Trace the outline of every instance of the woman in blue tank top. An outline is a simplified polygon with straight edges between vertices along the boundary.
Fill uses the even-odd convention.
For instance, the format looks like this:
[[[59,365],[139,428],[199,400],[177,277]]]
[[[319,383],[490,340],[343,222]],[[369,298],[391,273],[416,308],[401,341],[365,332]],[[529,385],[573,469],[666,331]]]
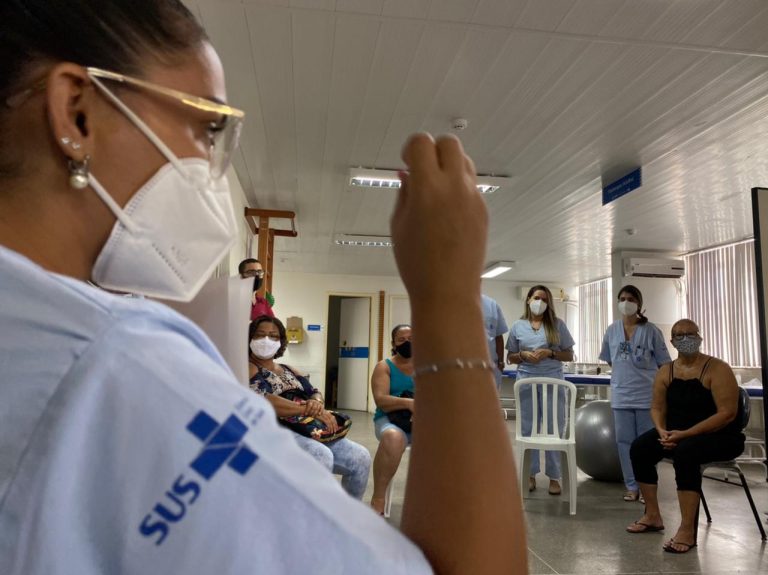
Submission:
[[[388,413],[401,410],[408,410],[414,413],[414,400],[413,365],[411,357],[411,326],[402,324],[392,329],[392,357],[379,362],[373,372],[371,383],[373,394],[377,407],[374,417],[375,433],[380,442],[373,462],[374,488],[371,505],[380,514],[384,513],[385,495],[389,484],[397,470],[404,451],[411,440],[410,430],[406,431],[389,420]],[[402,397],[405,392],[410,392],[411,397]]]

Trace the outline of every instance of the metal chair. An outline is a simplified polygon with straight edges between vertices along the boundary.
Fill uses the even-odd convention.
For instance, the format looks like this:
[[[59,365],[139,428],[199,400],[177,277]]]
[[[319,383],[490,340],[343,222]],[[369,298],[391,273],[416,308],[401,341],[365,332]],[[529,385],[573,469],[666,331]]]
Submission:
[[[576,387],[568,381],[543,377],[517,379],[514,388],[515,404],[518,408],[516,416],[516,444],[521,461],[518,468],[520,488],[525,496],[527,483],[525,475],[530,466],[531,450],[561,451],[567,460],[563,466],[563,491],[568,493],[571,515],[576,515],[577,475],[575,444],[575,419]],[[523,436],[522,431],[521,403],[520,394],[521,387],[531,385],[532,428],[530,436]],[[558,395],[562,390],[567,394],[567,406],[563,430],[558,427]],[[542,419],[538,422],[539,398],[541,398],[541,407]]]
[[[762,540],[766,541],[766,533],[757,510],[747,482],[742,471],[737,459],[719,462],[712,462],[701,465],[702,477],[736,486],[741,486],[743,489],[751,509],[760,533]],[[750,405],[750,399],[747,390],[740,386],[739,409],[739,415],[741,418],[741,430],[745,429],[748,424],[751,412]],[[708,524],[712,522],[712,518],[702,489],[700,493],[701,504],[704,509]],[[705,475],[705,471],[712,468],[723,470],[725,474],[723,479],[709,475]],[[729,480],[728,472],[737,474],[739,478],[740,482],[735,484]]]

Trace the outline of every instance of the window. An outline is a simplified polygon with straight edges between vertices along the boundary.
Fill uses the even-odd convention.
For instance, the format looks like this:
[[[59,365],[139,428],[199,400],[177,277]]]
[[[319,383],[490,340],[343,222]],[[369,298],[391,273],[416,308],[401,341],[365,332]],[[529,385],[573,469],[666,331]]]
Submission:
[[[603,337],[612,320],[612,299],[611,295],[612,285],[611,277],[579,286],[579,354],[578,361],[584,363],[597,363],[601,348]]]
[[[760,367],[760,352],[756,285],[754,240],[750,240],[699,252],[685,256],[686,273],[685,277],[687,297],[687,315],[698,324],[703,338],[702,351],[725,361],[733,367]]]

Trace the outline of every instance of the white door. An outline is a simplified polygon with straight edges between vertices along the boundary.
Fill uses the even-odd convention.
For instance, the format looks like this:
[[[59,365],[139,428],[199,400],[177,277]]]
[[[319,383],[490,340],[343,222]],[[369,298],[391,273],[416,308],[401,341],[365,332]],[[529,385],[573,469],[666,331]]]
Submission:
[[[340,410],[345,409],[363,411],[367,410],[369,364],[370,310],[370,298],[346,298],[341,301],[339,349],[339,360],[337,405]]]

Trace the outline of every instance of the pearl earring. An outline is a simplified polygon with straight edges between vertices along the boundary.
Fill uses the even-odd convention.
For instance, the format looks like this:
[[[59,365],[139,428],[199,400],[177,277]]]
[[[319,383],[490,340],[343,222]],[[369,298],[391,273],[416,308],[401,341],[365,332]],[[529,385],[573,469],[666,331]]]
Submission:
[[[80,162],[70,159],[68,164],[70,173],[69,182],[70,187],[77,189],[83,189],[88,186],[89,182],[88,177],[88,164],[90,159],[88,155]]]

